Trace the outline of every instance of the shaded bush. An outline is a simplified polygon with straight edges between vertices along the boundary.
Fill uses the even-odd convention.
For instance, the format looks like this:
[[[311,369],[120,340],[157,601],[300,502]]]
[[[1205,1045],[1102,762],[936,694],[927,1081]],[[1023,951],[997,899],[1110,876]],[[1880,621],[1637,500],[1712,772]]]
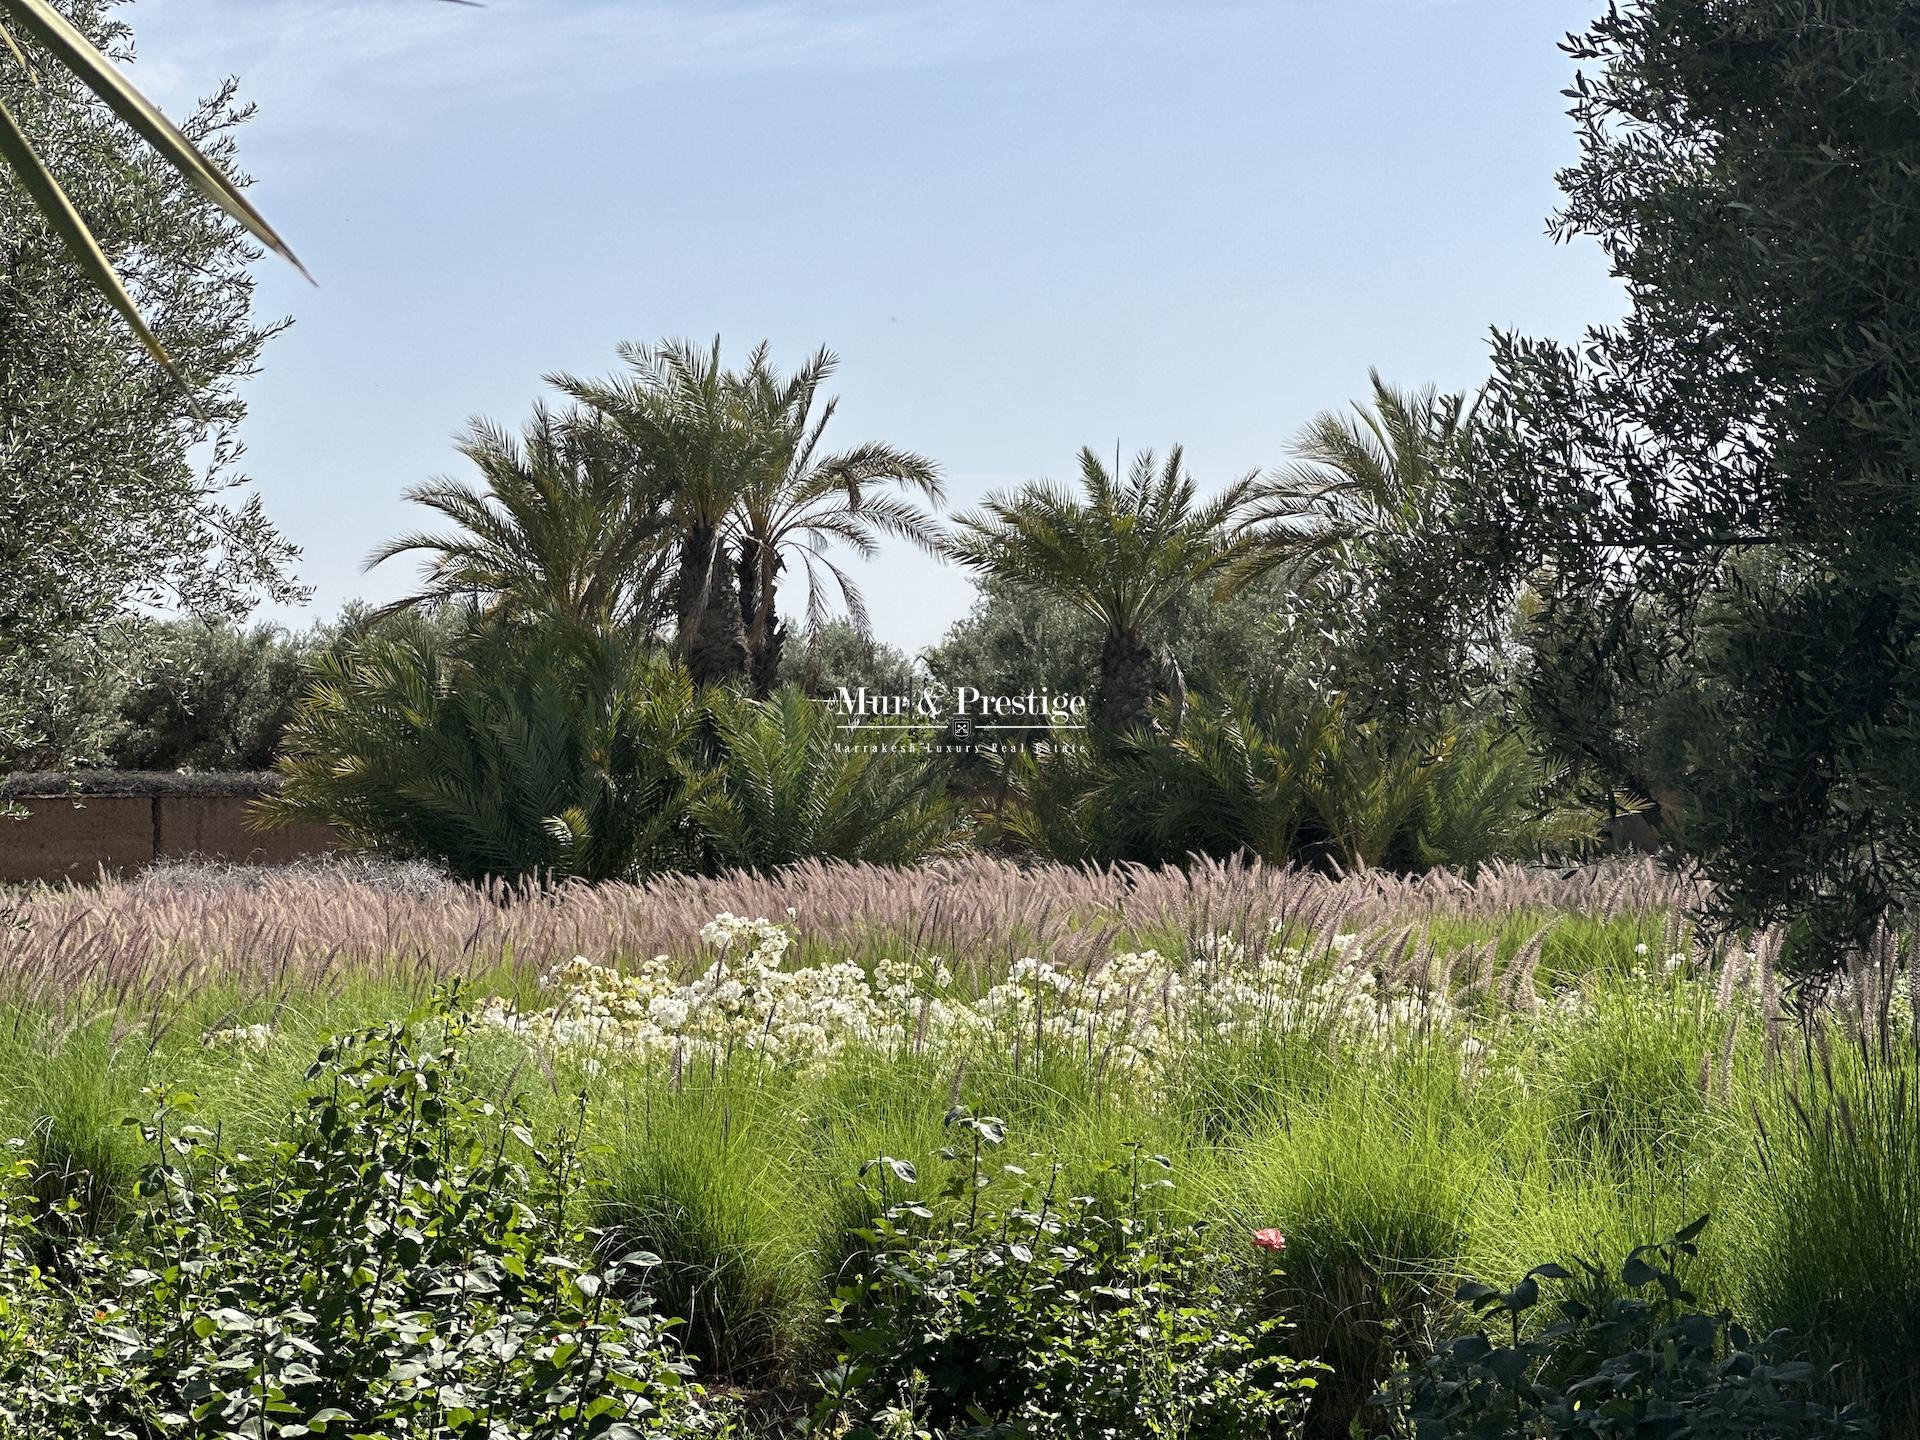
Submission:
[[[713,733],[711,780],[694,802],[694,815],[717,865],[765,870],[807,859],[905,863],[924,858],[955,836],[956,815],[935,775],[912,755],[869,751],[849,743],[837,712],[787,688],[767,701],[754,701],[718,689],[704,695]]]
[[[1705,1217],[1660,1243],[1635,1247],[1615,1275],[1583,1261],[1580,1276],[1556,1263],[1536,1266],[1508,1291],[1469,1281],[1457,1293],[1483,1323],[1450,1340],[1422,1365],[1400,1375],[1383,1398],[1405,1433],[1426,1440],[1473,1436],[1473,1440],[1546,1440],[1550,1437],[1631,1437],[1636,1440],[1718,1436],[1796,1440],[1871,1434],[1864,1413],[1856,1407],[1833,1410],[1812,1397],[1815,1367],[1792,1356],[1784,1333],[1755,1340],[1725,1312],[1703,1312],[1679,1273],[1693,1256]],[[1574,1282],[1539,1326],[1533,1312],[1543,1301],[1542,1282]]]
[[[1296,1423],[1316,1367],[1289,1360],[1279,1351],[1280,1323],[1259,1320],[1224,1284],[1230,1271],[1200,1228],[1158,1220],[1141,1205],[1142,1167],[1168,1164],[1133,1152],[1125,1167],[1130,1204],[1117,1216],[1061,1189],[1058,1174],[1034,1186],[1013,1170],[1010,1200],[985,1194],[1010,1178],[986,1162],[1005,1136],[1004,1122],[957,1109],[947,1117],[954,1136],[941,1216],[912,1194],[918,1175],[906,1161],[881,1156],[863,1169],[880,1214],[863,1236],[869,1251],[832,1306],[844,1354],[828,1378],[818,1418],[850,1421],[850,1436],[931,1432],[953,1437],[1040,1435],[1075,1440],[1124,1435],[1204,1440],[1263,1437]]]
[[[134,770],[260,771],[271,766],[304,687],[315,637],[291,635],[274,627],[180,622],[162,629],[120,707],[120,726],[110,743],[106,759],[119,768]]]
[[[306,667],[324,641],[321,632],[295,634],[266,624],[248,628],[224,621],[128,619],[116,623],[96,644],[57,646],[49,660],[42,711],[31,721],[39,742],[30,749],[0,753],[0,768],[27,769],[106,767],[132,771],[259,771],[270,767],[306,682]]]
[[[1181,717],[1162,711],[1160,732],[1137,731],[1110,752],[1063,748],[1011,757],[1007,769],[1011,798],[994,824],[999,835],[1053,859],[1100,863],[1178,863],[1189,857],[1250,855],[1275,863],[1294,861],[1343,870],[1380,866],[1407,871],[1452,865],[1469,871],[1496,858],[1530,858],[1581,847],[1594,831],[1593,818],[1560,807],[1550,796],[1548,778],[1520,740],[1484,718],[1463,717],[1450,728],[1425,736],[1352,715],[1338,698],[1301,705],[1276,687],[1215,701],[1196,699]]]
[[[849,621],[832,620],[808,627],[799,646],[787,652],[785,676],[811,696],[832,697],[840,687],[855,688],[863,686],[876,693],[895,694],[911,693],[917,683],[910,658],[897,648],[864,634]]]
[[[555,623],[546,627],[482,626],[448,655],[378,640],[326,658],[287,738],[285,790],[262,807],[270,821],[310,820],[336,825],[351,842],[399,857],[437,860],[461,878],[517,877],[614,879],[666,868],[698,868],[703,854],[689,809],[708,782],[695,758],[703,712],[686,677],[625,640]]]
[[[1878,1039],[1815,1054],[1799,1081],[1764,1093],[1757,1111],[1758,1163],[1744,1188],[1733,1239],[1744,1312],[1756,1321],[1804,1335],[1815,1356],[1833,1368],[1833,1394],[1867,1396],[1889,1435],[1912,1435],[1920,1425],[1920,1317],[1920,1168],[1914,1152],[1920,1132],[1920,1066],[1904,1038],[1883,1047]]]

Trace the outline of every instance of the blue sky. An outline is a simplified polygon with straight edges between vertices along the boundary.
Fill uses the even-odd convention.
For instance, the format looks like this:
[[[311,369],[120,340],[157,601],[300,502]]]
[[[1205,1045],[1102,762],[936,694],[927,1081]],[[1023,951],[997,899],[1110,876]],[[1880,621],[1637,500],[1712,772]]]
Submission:
[[[1034,475],[1068,476],[1079,445],[1132,451],[1182,442],[1203,484],[1278,463],[1305,420],[1364,393],[1369,365],[1400,383],[1478,384],[1492,325],[1569,339],[1621,307],[1598,250],[1545,238],[1555,170],[1574,157],[1559,36],[1588,19],[1598,0],[1190,0],[974,0],[956,5],[852,0],[494,0],[483,10],[408,0],[139,0],[140,79],[170,109],[232,72],[262,109],[242,140],[259,202],[319,279],[312,289],[282,265],[262,266],[261,310],[296,318],[250,391],[249,468],[325,614],[353,595],[387,599],[410,584],[406,561],[363,574],[360,561],[380,541],[419,522],[400,494],[419,479],[462,472],[449,440],[470,415],[524,418],[549,371],[610,372],[618,341],[720,334],[735,357],[765,337],[789,365],[824,342],[840,352],[838,441],[886,439],[940,460],[955,507]],[[902,547],[857,568],[881,637],[912,649],[933,639],[970,604],[970,581]]]

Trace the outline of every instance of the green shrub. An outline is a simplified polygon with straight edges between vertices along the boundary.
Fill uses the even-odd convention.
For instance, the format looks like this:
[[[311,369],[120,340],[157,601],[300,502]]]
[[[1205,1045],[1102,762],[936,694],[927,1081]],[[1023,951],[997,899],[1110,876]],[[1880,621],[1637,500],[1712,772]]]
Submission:
[[[878,694],[911,694],[917,686],[912,660],[901,650],[865,634],[850,621],[835,619],[809,625],[798,648],[787,652],[786,673],[807,695],[832,699],[840,687],[855,688],[863,685]]]
[[[955,810],[921,767],[898,755],[858,753],[843,745],[833,714],[792,689],[762,703],[719,689],[697,692],[686,674],[634,638],[602,633],[552,615],[527,622],[484,621],[446,651],[374,638],[321,659],[313,688],[288,733],[284,791],[262,803],[269,821],[310,820],[336,825],[355,843],[401,857],[434,860],[464,879],[629,880],[664,871],[764,870],[815,857],[894,864],[921,859],[953,834]]]
[[[1550,1117],[1550,1138],[1558,1146],[1628,1170],[1645,1162],[1662,1169],[1699,1154],[1701,1134],[1711,1120],[1710,1092],[1717,1092],[1721,1045],[1737,1041],[1735,1016],[1712,1007],[1710,988],[1677,975],[1664,984],[1650,978],[1592,977],[1572,1010],[1545,1034],[1539,1079]]]
[[[158,1093],[139,1132],[152,1157],[140,1185],[140,1209],[122,1231],[104,1238],[66,1237],[50,1270],[34,1264],[38,1239],[21,1204],[31,1162],[20,1160],[9,1179],[0,1262],[0,1413],[18,1434],[244,1439],[330,1434],[416,1440],[568,1434],[610,1440],[695,1433],[705,1417],[664,1334],[671,1322],[615,1298],[627,1271],[652,1263],[641,1255],[596,1269],[580,1262],[592,1240],[575,1221],[583,1171],[574,1130],[537,1139],[513,1110],[503,1115],[471,1092],[459,1054],[465,1018],[444,1000],[405,1021],[328,1044],[285,1138],[257,1158],[225,1153],[216,1134],[192,1123],[190,1094]]]
[[[1005,770],[1012,798],[997,822],[1008,839],[1055,860],[1100,863],[1179,863],[1191,856],[1253,856],[1274,863],[1293,861],[1347,869],[1381,866],[1408,871],[1448,865],[1470,871],[1488,861],[1579,849],[1592,829],[1591,818],[1555,807],[1546,797],[1547,777],[1520,739],[1472,717],[1432,734],[1413,733],[1353,715],[1339,698],[1303,702],[1272,686],[1219,699],[1195,698],[1177,720],[1166,710],[1159,733],[1137,732],[1103,752],[1068,749],[1012,757]]]
[[[604,1184],[596,1200],[596,1215],[614,1251],[644,1250],[660,1261],[645,1277],[648,1289],[666,1309],[685,1320],[684,1346],[705,1373],[752,1385],[784,1380],[783,1352],[793,1338],[782,1332],[782,1321],[801,1308],[803,1238],[790,1218],[791,1204],[769,1162],[770,1137],[763,1134],[747,1087],[721,1086],[715,1094],[695,1089],[649,1094],[643,1107],[630,1107],[611,1128],[602,1116]]]
[[[940,785],[914,759],[900,754],[861,751],[848,744],[838,714],[790,687],[763,702],[715,689],[704,694],[713,730],[713,779],[694,804],[694,814],[719,865],[765,870],[813,858],[873,863],[905,863],[922,859],[955,834],[955,814]]]
[[[1505,1292],[1474,1281],[1461,1286],[1457,1296],[1485,1323],[1449,1340],[1421,1366],[1403,1372],[1381,1397],[1403,1433],[1423,1439],[1527,1440],[1531,1437],[1631,1437],[1637,1440],[1679,1440],[1683,1437],[1764,1437],[1780,1440],[1870,1433],[1857,1406],[1835,1411],[1810,1396],[1815,1367],[1789,1356],[1784,1332],[1756,1341],[1725,1312],[1699,1311],[1679,1272],[1696,1253],[1694,1239],[1706,1222],[1704,1217],[1661,1243],[1634,1248],[1616,1276],[1585,1262],[1582,1277],[1557,1264],[1538,1265]],[[1544,1326],[1531,1327],[1543,1282],[1576,1282]]]
[[[90,1233],[112,1224],[132,1195],[142,1162],[138,1146],[121,1123],[129,1107],[138,1105],[150,1061],[140,1043],[119,1037],[110,1021],[60,1027],[16,1014],[0,1041],[0,1063],[9,1127],[1,1133],[22,1137],[21,1157],[29,1164],[29,1182],[38,1206],[64,1209],[68,1224]]]
[[[1224,1283],[1229,1269],[1200,1228],[1157,1221],[1141,1205],[1143,1162],[1136,1149],[1126,1167],[1132,1203],[1124,1214],[1110,1217],[1088,1199],[1059,1193],[1058,1175],[1035,1187],[1017,1170],[990,1175],[988,1153],[1004,1139],[1004,1122],[955,1109],[948,1118],[958,1141],[943,1154],[950,1168],[941,1217],[914,1198],[888,1204],[894,1187],[918,1184],[914,1167],[883,1156],[862,1171],[874,1178],[880,1215],[863,1237],[870,1248],[857,1273],[837,1294],[832,1313],[844,1352],[829,1376],[816,1424],[843,1419],[851,1437],[930,1432],[946,1437],[1045,1436],[1051,1440],[1135,1436],[1222,1440],[1269,1435],[1297,1421],[1314,1368],[1280,1354],[1280,1322],[1256,1319]],[[1010,1203],[988,1193],[1009,1187],[1016,1192]]]
[[[121,704],[120,726],[105,757],[114,768],[133,770],[260,771],[271,766],[304,686],[313,640],[264,625],[245,630],[233,624],[182,622],[156,627],[141,669]]]
[[[1461,1272],[1479,1207],[1495,1194],[1495,1158],[1450,1053],[1386,1067],[1349,1054],[1348,1075],[1321,1100],[1293,1103],[1240,1147],[1239,1162],[1219,1205],[1243,1232],[1275,1226],[1288,1235],[1288,1266],[1261,1279],[1264,1313],[1286,1316],[1294,1327],[1289,1348],[1330,1365],[1332,1373],[1313,1395],[1306,1429],[1312,1437],[1342,1437],[1401,1356],[1424,1341],[1427,1319]]]
[[[463,878],[628,879],[663,868],[699,868],[703,855],[689,808],[706,783],[695,748],[704,713],[686,675],[648,656],[631,642],[553,620],[543,625],[481,625],[449,654],[375,640],[325,658],[287,738],[285,791],[263,803],[269,820],[312,820],[337,825],[353,842],[402,857],[433,859]]]

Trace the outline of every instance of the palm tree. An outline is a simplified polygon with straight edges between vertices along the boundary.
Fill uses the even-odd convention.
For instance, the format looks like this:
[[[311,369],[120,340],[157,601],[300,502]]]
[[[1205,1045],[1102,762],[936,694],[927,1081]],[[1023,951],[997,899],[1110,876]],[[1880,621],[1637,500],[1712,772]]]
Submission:
[[[1428,388],[1410,392],[1390,385],[1371,371],[1372,404],[1318,415],[1295,441],[1292,461],[1264,480],[1251,513],[1265,540],[1237,563],[1232,585],[1278,567],[1290,572],[1299,587],[1316,591],[1335,612],[1347,616],[1364,651],[1363,675],[1353,676],[1369,713],[1384,709],[1407,715],[1425,706],[1424,691],[1457,691],[1482,656],[1465,628],[1447,622],[1474,584],[1449,538],[1458,530],[1455,514],[1460,478],[1471,473],[1478,435],[1477,400]]]
[[[1104,629],[1091,716],[1097,733],[1108,740],[1149,723],[1159,667],[1147,637],[1153,624],[1205,582],[1221,579],[1252,552],[1255,541],[1246,529],[1257,478],[1245,475],[1202,504],[1194,480],[1184,471],[1182,450],[1176,446],[1158,469],[1151,451],[1139,454],[1122,483],[1091,449],[1082,449],[1080,495],[1048,481],[1034,481],[1012,495],[991,495],[980,510],[960,516],[946,550],[959,563],[1063,600],[1095,619]]]
[[[406,553],[424,553],[422,589],[384,608],[387,614],[428,603],[470,598],[494,613],[516,617],[555,610],[598,630],[652,630],[663,617],[665,505],[657,490],[638,483],[603,434],[579,415],[558,416],[541,406],[519,436],[484,421],[474,420],[457,448],[481,472],[482,490],[444,477],[409,490],[407,498],[438,513],[459,528],[454,534],[409,533],[380,547],[368,561],[368,568]]]
[[[654,347],[626,344],[619,349],[630,373],[599,382],[558,374],[548,380],[596,416],[607,434],[623,448],[634,485],[656,487],[666,496],[672,530],[679,538],[672,585],[676,654],[699,684],[721,683],[746,676],[748,651],[735,578],[725,560],[723,543],[727,522],[767,461],[769,438],[750,423],[737,380],[721,368],[719,337],[704,351],[685,341],[669,341]]]
[[[904,539],[938,555],[942,537],[931,515],[896,491],[916,492],[936,506],[945,498],[936,465],[925,457],[877,442],[823,457],[818,454],[822,436],[838,405],[831,397],[814,412],[821,385],[837,368],[837,356],[822,347],[789,379],[770,366],[764,344],[752,356],[739,384],[750,423],[770,439],[764,462],[736,505],[738,591],[755,693],[765,698],[777,684],[786,631],[778,613],[778,584],[789,554],[797,555],[807,572],[809,626],[824,622],[826,610],[823,569],[835,583],[861,636],[870,634],[868,612],[856,584],[826,553],[831,541],[843,542],[864,558],[876,554],[878,533]]]
[[[1353,405],[1351,413],[1328,411],[1316,416],[1294,442],[1292,462],[1275,472],[1262,486],[1255,517],[1274,526],[1269,537],[1278,543],[1267,557],[1335,564],[1369,541],[1445,523],[1435,507],[1475,437],[1477,404],[1456,393],[1440,395],[1431,385],[1415,392],[1388,385],[1376,370],[1370,372],[1373,406]]]

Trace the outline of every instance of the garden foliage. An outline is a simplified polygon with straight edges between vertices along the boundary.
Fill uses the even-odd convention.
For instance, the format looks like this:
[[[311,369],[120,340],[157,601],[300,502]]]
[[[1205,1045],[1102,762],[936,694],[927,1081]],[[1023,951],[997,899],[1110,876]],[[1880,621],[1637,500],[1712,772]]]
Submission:
[[[1563,1437],[1669,1440],[1762,1436],[1785,1440],[1862,1436],[1873,1433],[1857,1405],[1837,1409],[1814,1398],[1815,1366],[1792,1355],[1785,1333],[1755,1339],[1727,1313],[1702,1311],[1679,1273],[1698,1250],[1694,1240],[1707,1223],[1704,1217],[1662,1242],[1635,1247],[1615,1275],[1590,1262],[1579,1262],[1579,1274],[1555,1263],[1537,1266],[1504,1292],[1475,1281],[1463,1284],[1457,1297],[1495,1329],[1476,1328],[1450,1339],[1424,1365],[1401,1376],[1383,1399],[1414,1440],[1559,1440]],[[1536,1323],[1544,1282],[1567,1285],[1543,1324]]]
[[[1002,837],[1054,859],[1076,862],[1180,863],[1192,856],[1247,856],[1345,869],[1473,868],[1494,859],[1572,852],[1593,841],[1595,818],[1563,803],[1524,741],[1484,715],[1462,714],[1429,732],[1362,717],[1340,697],[1302,700],[1275,685],[1189,702],[1177,733],[1136,732],[1103,753],[1063,748],[1011,756],[1007,764],[1008,796],[994,826]]]
[[[240,615],[259,599],[296,599],[304,592],[288,576],[296,551],[268,524],[257,496],[246,495],[239,430],[248,409],[241,387],[284,322],[254,316],[251,265],[260,252],[240,224],[207,200],[205,191],[109,112],[77,71],[40,47],[9,12],[9,44],[0,43],[0,106],[20,137],[46,159],[186,383],[160,369],[7,166],[0,199],[0,446],[0,751],[38,752],[48,739],[35,707],[62,704],[61,647],[91,642],[117,616],[147,606],[176,606],[199,615]],[[253,112],[231,79],[179,116],[181,133],[219,168],[234,168],[236,137]],[[115,63],[132,58],[131,31],[109,3],[75,0],[59,9]]]
[[[844,1353],[824,1383],[815,1431],[864,1438],[929,1430],[942,1437],[1045,1437],[1049,1440],[1116,1440],[1130,1436],[1188,1440],[1254,1440],[1297,1420],[1316,1368],[1285,1356],[1281,1322],[1260,1317],[1231,1286],[1224,1260],[1203,1227],[1171,1223],[1146,1202],[1144,1169],[1170,1168],[1170,1161],[1129,1146],[1122,1203],[1109,1213],[1094,1197],[1064,1193],[1058,1167],[1040,1184],[1016,1166],[989,1163],[1007,1135],[1004,1121],[955,1108],[946,1119],[955,1140],[940,1153],[948,1173],[937,1197],[918,1199],[916,1168],[897,1157],[878,1157],[862,1169],[864,1191],[879,1211],[831,1307]]]
[[[1612,6],[1563,47],[1582,67],[1569,94],[1580,145],[1555,234],[1597,242],[1626,289],[1628,314],[1571,344],[1498,335],[1482,445],[1461,470],[1462,502],[1446,528],[1465,549],[1436,573],[1480,575],[1487,584],[1451,592],[1468,607],[1531,586],[1538,660],[1526,688],[1542,737],[1610,783],[1641,786],[1686,819],[1681,838],[1715,881],[1714,904],[1735,925],[1801,921],[1811,942],[1794,950],[1803,967],[1830,974],[1920,882],[1920,767],[1913,739],[1920,712],[1920,582],[1909,539],[1920,519],[1920,423],[1912,376],[1920,362],[1919,129],[1912,100],[1920,75],[1914,8],[1903,0],[1816,4],[1803,0],[1644,0]],[[1656,731],[1679,743],[1643,744]]]
[[[1912,1217],[1912,990],[1867,970],[1808,1015],[1806,1057],[1771,968],[1779,936],[1716,948],[1670,922],[1678,882],[1646,866],[1402,878],[1197,864],[1189,872],[1026,870],[977,858],[913,871],[801,866],[767,877],[681,878],[514,898],[448,883],[403,891],[319,870],[247,879],[228,871],[26,896],[0,941],[8,1024],[0,1027],[0,1132],[26,1142],[15,1238],[61,1283],[87,1252],[159,1274],[175,1244],[139,1183],[150,1147],[119,1121],[148,1085],[196,1091],[203,1135],[189,1168],[206,1196],[222,1163],[245,1179],[243,1210],[273,1216],[308,1132],[306,1064],[323,1036],[408,1010],[434,973],[480,972],[486,1023],[463,1036],[472,1090],[524,1104],[473,1122],[510,1159],[529,1159],[513,1123],[541,1136],[580,1124],[569,1093],[592,1093],[587,1233],[544,1251],[581,1265],[642,1250],[662,1259],[620,1288],[660,1294],[702,1379],[790,1398],[826,1365],[916,1358],[847,1392],[842,1419],[930,1430],[939,1392],[996,1372],[941,1359],[971,1347],[1033,1377],[1036,1417],[1062,1401],[1155,1424],[1213,1424],[1165,1395],[1181,1353],[1231,1376],[1238,1355],[1207,1348],[1236,1333],[1329,1365],[1278,1428],[1338,1440],[1391,1372],[1459,1334],[1450,1298],[1462,1274],[1518,1274],[1532,1255],[1610,1255],[1712,1210],[1686,1282],[1758,1334],[1786,1328],[1813,1364],[1806,1397],[1870,1405],[1888,1437],[1913,1434],[1912,1350],[1920,1253]],[[1127,1322],[1153,1339],[1116,1360],[1107,1326],[1135,1286],[1047,1248],[1022,1217],[1043,1215],[1080,1257],[1133,1266],[1137,1239],[1182,1307]],[[263,1223],[217,1223],[219,1274],[296,1283],[286,1261],[232,1255],[251,1237],[290,1255],[291,1243]],[[67,1310],[27,1287],[26,1336],[92,1336],[90,1302],[125,1286],[69,1289]],[[1036,1157],[994,1144],[984,1114],[1010,1116]],[[837,1331],[827,1309],[842,1285],[867,1290]],[[1249,1240],[1267,1228],[1285,1231],[1284,1267]],[[856,1340],[867,1328],[901,1339],[869,1357]],[[1033,1315],[1035,1347],[993,1319]],[[1185,1308],[1216,1316],[1203,1338],[1182,1329]],[[1178,1166],[1179,1189],[1158,1188],[1157,1152]],[[864,1195],[848,1179],[876,1155],[910,1165],[869,1168]],[[785,920],[712,917],[717,901]],[[143,1337],[166,1337],[165,1309],[141,1322]],[[355,1214],[344,1177],[325,1204]]]
[[[548,615],[536,623],[484,622],[442,653],[375,638],[321,660],[316,683],[288,733],[284,793],[269,803],[270,817],[331,822],[356,842],[400,857],[433,859],[467,879],[632,879],[662,871],[709,873],[730,868],[764,869],[807,857],[902,862],[920,859],[948,838],[955,819],[940,787],[890,756],[851,750],[828,711],[791,693],[760,703],[717,689],[697,692],[685,673],[634,638]]]
[[[457,1005],[443,1000],[405,1019],[331,1042],[319,1055],[284,1137],[253,1156],[228,1152],[219,1133],[195,1123],[191,1094],[157,1091],[139,1133],[148,1154],[133,1215],[105,1235],[67,1234],[61,1223],[77,1201],[36,1215],[24,1158],[9,1171],[0,1262],[0,1413],[7,1435],[252,1440],[321,1435],[407,1440],[568,1436],[609,1440],[691,1433],[703,1411],[660,1316],[616,1297],[641,1284],[652,1257],[637,1255],[598,1265],[578,1218],[585,1181],[577,1125],[537,1137],[518,1112],[502,1113],[475,1093],[460,1056],[466,1021]]]

